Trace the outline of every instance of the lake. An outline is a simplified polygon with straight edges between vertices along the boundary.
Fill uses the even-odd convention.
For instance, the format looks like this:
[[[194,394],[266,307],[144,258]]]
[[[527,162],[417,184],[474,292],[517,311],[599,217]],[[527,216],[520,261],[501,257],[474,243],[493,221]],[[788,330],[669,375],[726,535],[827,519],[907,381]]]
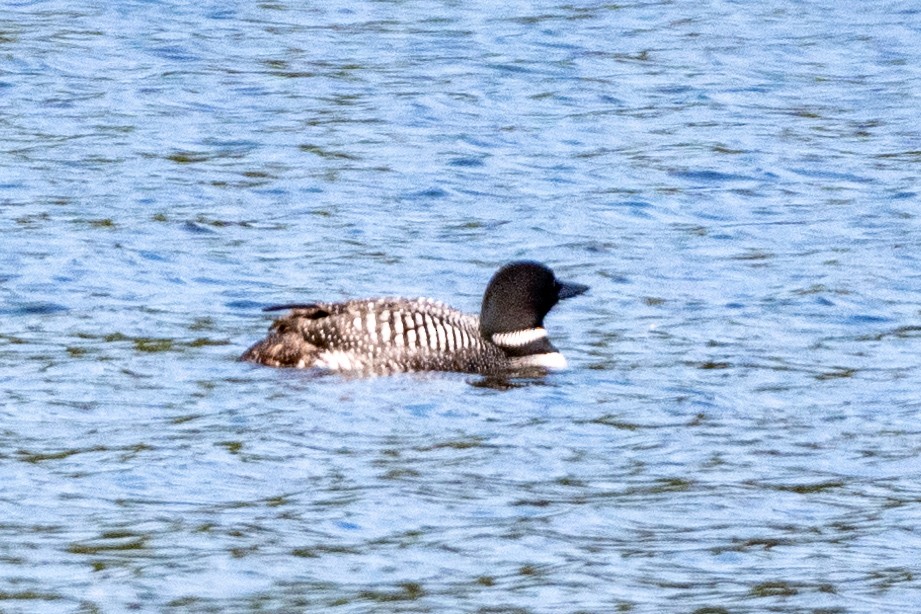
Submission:
[[[201,3],[142,0],[118,2],[12,1],[0,16],[0,612],[692,612],[698,614],[782,612],[909,612],[921,609],[921,261],[921,9],[908,3],[768,2],[485,3],[420,1]],[[589,294],[561,303],[546,320],[552,338],[571,363],[567,371],[496,387],[459,373],[363,379],[260,367],[236,359],[270,324],[264,305],[377,296],[429,296],[476,313],[487,281],[499,265],[518,258],[546,261],[562,278],[591,285]]]

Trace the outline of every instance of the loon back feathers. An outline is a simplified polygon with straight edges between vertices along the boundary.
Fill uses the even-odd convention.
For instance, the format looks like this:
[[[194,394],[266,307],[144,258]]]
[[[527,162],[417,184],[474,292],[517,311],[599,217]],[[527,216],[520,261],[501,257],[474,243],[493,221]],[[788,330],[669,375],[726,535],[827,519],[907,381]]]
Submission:
[[[240,358],[274,367],[314,367],[365,375],[415,371],[452,371],[490,374],[531,367],[554,368],[565,366],[565,360],[551,344],[543,327],[543,318],[558,300],[584,292],[588,287],[558,282],[549,269],[536,263],[522,262],[506,265],[494,276],[485,293],[481,317],[465,314],[443,303],[426,298],[410,299],[391,298],[358,300],[335,303],[290,304],[267,308],[266,311],[289,309],[290,313],[274,321],[267,337],[249,348]]]
[[[316,367],[367,374],[430,370],[472,372],[489,371],[489,365],[504,360],[504,354],[498,347],[485,342],[479,333],[477,318],[430,299],[372,299],[296,306],[290,314],[275,321],[267,338],[253,346],[243,355],[243,359],[279,367]]]

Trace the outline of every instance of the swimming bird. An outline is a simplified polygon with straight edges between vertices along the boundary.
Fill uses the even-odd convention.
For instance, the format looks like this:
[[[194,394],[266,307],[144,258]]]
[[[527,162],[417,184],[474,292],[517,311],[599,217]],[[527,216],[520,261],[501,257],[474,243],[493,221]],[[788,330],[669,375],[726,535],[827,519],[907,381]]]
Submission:
[[[499,375],[524,371],[566,368],[566,359],[550,342],[543,321],[548,312],[561,300],[580,295],[589,289],[586,285],[558,280],[551,269],[537,262],[519,261],[502,266],[492,277],[485,290],[479,316],[466,314],[438,301],[427,298],[378,298],[329,303],[288,304],[269,307],[264,311],[290,310],[288,314],[274,321],[267,336],[244,352],[240,359],[274,367],[315,368],[364,376],[419,371],[445,371]]]

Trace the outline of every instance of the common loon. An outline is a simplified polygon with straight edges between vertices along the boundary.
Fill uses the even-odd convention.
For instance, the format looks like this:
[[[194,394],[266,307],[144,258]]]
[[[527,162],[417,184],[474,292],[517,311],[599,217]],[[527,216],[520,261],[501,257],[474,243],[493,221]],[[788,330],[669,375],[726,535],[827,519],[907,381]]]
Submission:
[[[566,368],[566,360],[551,343],[543,326],[544,317],[558,301],[585,293],[589,286],[559,281],[549,268],[536,262],[520,261],[505,265],[494,274],[485,291],[479,317],[463,313],[443,303],[427,298],[406,299],[398,298],[365,299],[334,303],[288,304],[269,307],[264,311],[290,310],[289,314],[278,319],[271,325],[268,336],[248,349],[240,359],[275,367],[317,368],[359,375],[379,375],[417,371],[449,371],[493,375],[521,371]]]

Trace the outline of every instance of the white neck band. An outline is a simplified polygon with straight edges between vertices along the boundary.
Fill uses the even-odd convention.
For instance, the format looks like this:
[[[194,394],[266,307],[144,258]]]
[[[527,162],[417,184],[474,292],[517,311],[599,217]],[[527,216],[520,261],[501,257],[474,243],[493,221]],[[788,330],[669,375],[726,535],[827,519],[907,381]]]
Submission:
[[[492,340],[495,344],[506,347],[520,347],[547,337],[547,331],[541,327],[516,331],[499,333],[492,335]]]

